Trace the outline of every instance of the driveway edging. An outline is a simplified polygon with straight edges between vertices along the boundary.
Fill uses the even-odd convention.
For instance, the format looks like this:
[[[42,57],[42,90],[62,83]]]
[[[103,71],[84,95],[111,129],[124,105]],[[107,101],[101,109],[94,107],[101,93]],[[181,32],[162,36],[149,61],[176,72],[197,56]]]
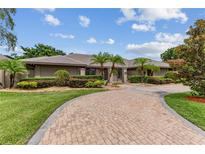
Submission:
[[[88,95],[93,95],[97,93],[90,93],[92,94],[88,94],[77,97],[65,102],[65,103],[58,107],[46,120],[41,126],[34,134],[27,143],[27,145],[38,145],[43,137],[45,133],[48,129],[54,122],[63,109],[69,105],[70,105],[75,101],[82,98],[83,97],[87,96]],[[100,91],[103,92],[108,92],[106,91]]]
[[[179,114],[167,104],[164,98],[166,95],[171,94],[171,93],[166,92],[162,91],[158,91],[160,92],[156,92],[159,94],[160,100],[160,101],[162,105],[169,113],[173,115],[183,123],[187,126],[189,127],[199,134],[204,136],[205,138],[205,131],[204,131],[200,128],[189,121],[183,117]]]

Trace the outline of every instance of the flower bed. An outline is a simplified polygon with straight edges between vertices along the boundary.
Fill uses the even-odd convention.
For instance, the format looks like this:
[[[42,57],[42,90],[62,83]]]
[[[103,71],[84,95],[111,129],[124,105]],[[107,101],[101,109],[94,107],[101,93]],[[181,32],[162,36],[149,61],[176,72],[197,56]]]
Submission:
[[[205,98],[203,97],[192,96],[188,96],[185,98],[191,101],[201,103],[205,103]]]

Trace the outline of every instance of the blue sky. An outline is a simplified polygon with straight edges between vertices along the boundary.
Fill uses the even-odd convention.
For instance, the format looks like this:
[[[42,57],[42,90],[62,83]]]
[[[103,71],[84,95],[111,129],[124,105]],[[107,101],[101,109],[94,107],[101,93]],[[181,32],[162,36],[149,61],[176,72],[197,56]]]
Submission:
[[[16,24],[15,29],[15,33],[18,38],[18,45],[16,51],[19,55],[22,52],[18,46],[32,47],[37,43],[42,43],[50,45],[62,50],[67,53],[72,52],[91,54],[97,53],[101,51],[106,51],[114,54],[118,54],[126,58],[130,59],[138,57],[146,57],[158,60],[160,59],[159,55],[166,49],[182,43],[186,35],[185,33],[189,26],[193,24],[196,19],[203,19],[205,15],[205,9],[17,9],[17,13],[14,18]],[[0,47],[0,53],[5,54],[10,54],[4,50],[4,47]]]

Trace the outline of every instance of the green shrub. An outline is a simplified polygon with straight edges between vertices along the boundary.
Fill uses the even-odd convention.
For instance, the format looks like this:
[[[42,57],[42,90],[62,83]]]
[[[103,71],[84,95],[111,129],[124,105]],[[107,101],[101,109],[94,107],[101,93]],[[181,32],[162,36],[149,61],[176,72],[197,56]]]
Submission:
[[[167,78],[169,78],[175,81],[178,80],[179,76],[178,78],[178,73],[175,71],[170,71],[166,72],[166,73],[164,77]]]
[[[88,88],[101,88],[104,84],[105,86],[105,81],[101,80],[97,80],[95,81],[88,81],[85,86]]]
[[[17,88],[28,89],[33,89],[38,88],[38,83],[34,81],[29,82],[31,81],[27,82],[29,81],[22,81],[17,83]]]
[[[30,81],[43,80],[55,80],[56,77],[32,77],[28,78],[24,78],[19,81]]]
[[[82,88],[86,87],[86,83],[90,81],[94,82],[96,80],[88,79],[70,79],[68,83],[68,86],[74,88]]]
[[[73,77],[71,78],[78,79],[89,79],[102,80],[102,76],[100,75],[83,75],[85,76],[79,75],[75,75],[70,77]]]
[[[147,76],[143,77],[141,76],[137,76],[136,75],[128,77],[128,80],[132,83],[136,83],[147,82]]]
[[[205,94],[205,80],[201,79],[201,81],[199,78],[199,81],[193,80],[190,81],[190,79],[187,85],[189,85],[192,91],[192,95],[195,94],[193,95],[203,96],[204,98]]]
[[[65,70],[60,70],[56,71],[54,75],[56,76],[56,79],[55,79],[57,87],[58,86],[66,86],[69,79],[69,72]]]
[[[37,80],[34,82],[37,82],[37,87],[40,88],[45,88],[55,86],[57,85],[55,81],[56,80]]]
[[[154,84],[167,84],[175,82],[171,79],[167,78],[166,78],[159,76],[149,76],[147,80],[147,83]]]
[[[56,84],[55,80],[38,80],[40,79],[35,80],[31,79],[33,80],[21,81],[22,82],[36,82],[37,84],[37,88],[45,88],[49,87],[56,86]]]

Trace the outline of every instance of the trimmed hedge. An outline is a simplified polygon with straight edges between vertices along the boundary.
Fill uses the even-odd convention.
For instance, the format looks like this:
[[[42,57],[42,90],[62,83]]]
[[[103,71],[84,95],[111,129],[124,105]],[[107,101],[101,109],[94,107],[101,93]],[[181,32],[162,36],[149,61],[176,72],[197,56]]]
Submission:
[[[57,78],[55,77],[33,77],[29,78],[24,78],[19,81],[30,81],[43,80],[54,80]]]
[[[74,88],[82,88],[86,87],[86,83],[90,81],[94,82],[96,80],[90,79],[70,79],[68,83],[68,86]]]
[[[131,76],[127,78],[129,79],[128,80],[132,83],[141,83],[142,80],[143,82],[143,83],[158,84],[165,84],[174,83],[174,80],[173,80],[169,78],[165,78],[161,76],[147,76],[143,77],[139,76]],[[140,79],[144,78],[143,79],[143,80]]]
[[[20,81],[22,82],[18,82],[17,85],[18,88],[27,89],[34,89],[38,87],[38,83],[34,81],[29,82],[27,81]]]
[[[147,76],[144,77],[140,76],[134,76],[136,75],[128,77],[128,80],[132,83],[141,83],[143,81],[143,82],[147,82]],[[142,79],[143,77],[143,80]]]
[[[38,88],[45,88],[55,86],[57,85],[55,80],[36,80],[36,81],[38,84]]]
[[[95,81],[88,81],[85,86],[88,88],[101,88],[104,84],[105,86],[105,81],[101,80],[97,80]]]
[[[78,79],[89,79],[102,80],[103,79],[101,75],[83,75],[85,76],[77,75],[73,75],[75,76],[71,76],[71,78]]]
[[[86,87],[90,88],[95,87],[100,87],[102,86],[102,82],[105,83],[102,80],[102,76],[98,75],[88,75],[82,76],[78,75],[76,76],[71,76],[71,78],[62,85],[61,85],[57,82],[56,77],[46,77],[28,78],[20,79],[22,80],[18,83],[23,82],[35,82],[37,83],[37,87],[34,88],[43,88],[55,86],[68,86],[74,88],[82,88]],[[90,84],[90,86],[88,86],[88,81]],[[19,88],[18,85],[17,87]],[[86,85],[87,84],[87,87]]]
[[[162,77],[153,76],[150,76],[149,78],[148,76],[147,83],[154,84],[166,84],[173,83],[175,82],[171,79]]]

